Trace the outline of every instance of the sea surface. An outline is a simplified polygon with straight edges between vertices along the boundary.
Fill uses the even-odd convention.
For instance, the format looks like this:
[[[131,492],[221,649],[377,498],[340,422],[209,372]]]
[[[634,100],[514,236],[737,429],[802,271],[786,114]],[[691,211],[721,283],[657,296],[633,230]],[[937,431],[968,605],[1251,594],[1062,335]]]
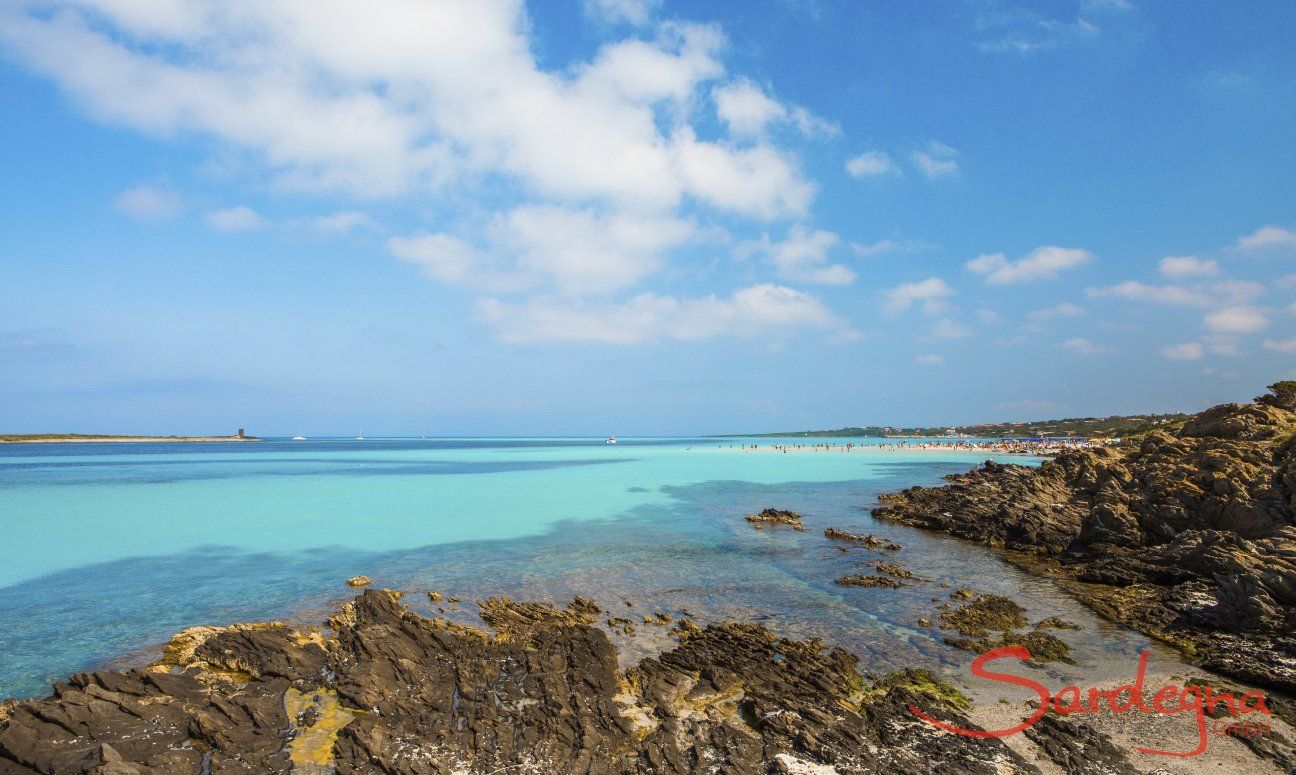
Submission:
[[[1051,667],[1056,677],[1117,662],[1126,673],[1146,639],[1096,619],[1049,582],[1021,572],[982,548],[955,539],[870,520],[877,494],[917,485],[937,485],[945,474],[965,471],[991,455],[958,451],[771,452],[778,439],[623,439],[615,446],[598,439],[488,439],[267,440],[259,443],[0,444],[0,698],[38,696],[72,671],[148,663],[171,634],[187,626],[273,619],[315,625],[351,594],[346,578],[365,573],[381,586],[405,591],[412,607],[429,612],[428,590],[465,601],[440,605],[451,618],[474,622],[473,600],[496,594],[564,603],[577,594],[594,599],[615,615],[637,619],[658,610],[704,622],[733,618],[763,621],[781,634],[839,643],[861,656],[861,669],[878,674],[905,666],[924,666],[952,674],[962,671],[972,656],[945,645],[941,631],[918,625],[919,617],[936,618],[949,592],[941,583],[1007,594],[1027,607],[1032,620],[1058,614],[1085,627],[1079,633],[1059,633],[1075,647],[1076,668]],[[833,580],[889,558],[930,581],[895,590],[842,587]],[[614,637],[626,663],[670,645],[665,628],[639,625],[635,635]],[[872,552],[826,540],[821,533],[827,526],[873,533],[903,546],[899,552]],[[742,517],[768,506],[804,513],[806,531],[775,527],[756,531]],[[1000,461],[1033,464],[1039,461],[1005,454]]]

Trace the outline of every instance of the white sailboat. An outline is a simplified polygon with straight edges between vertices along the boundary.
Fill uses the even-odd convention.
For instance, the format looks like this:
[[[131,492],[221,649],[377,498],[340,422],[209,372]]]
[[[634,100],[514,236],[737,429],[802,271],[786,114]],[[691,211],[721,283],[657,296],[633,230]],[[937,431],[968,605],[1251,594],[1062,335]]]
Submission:
[[[359,435],[355,436],[355,440],[365,440],[365,438],[363,434],[363,430],[361,428]]]
[[[618,444],[617,439],[614,435],[605,439],[605,444]]]
[[[292,440],[297,441],[307,440],[307,437],[299,433],[291,438]]]

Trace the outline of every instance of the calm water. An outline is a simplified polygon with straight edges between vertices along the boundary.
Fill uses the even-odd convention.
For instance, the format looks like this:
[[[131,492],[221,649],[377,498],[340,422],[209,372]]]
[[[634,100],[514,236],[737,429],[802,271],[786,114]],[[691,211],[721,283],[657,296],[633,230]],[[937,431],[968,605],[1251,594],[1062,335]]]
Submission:
[[[983,453],[937,452],[791,453],[746,452],[717,439],[628,439],[613,447],[591,439],[384,440],[231,443],[0,445],[0,697],[41,695],[53,679],[98,665],[146,661],[170,634],[186,626],[275,618],[313,624],[351,592],[343,581],[362,572],[384,586],[415,592],[433,589],[469,600],[492,594],[563,601],[579,593],[632,617],[660,609],[706,621],[737,617],[762,619],[787,636],[818,635],[856,651],[866,669],[879,672],[910,664],[950,670],[970,660],[915,621],[935,615],[936,582],[892,590],[843,588],[832,582],[885,556],[860,549],[843,552],[820,535],[826,526],[869,531],[904,545],[891,559],[928,578],[1012,595],[1038,616],[1063,615],[1086,626],[1072,641],[1083,668],[1143,648],[1143,638],[1101,624],[1045,581],[1021,574],[984,550],[952,539],[872,521],[866,512],[878,495],[966,470],[987,456]],[[769,505],[805,513],[807,531],[753,530],[742,517]],[[663,646],[664,630],[641,626],[635,638],[616,637],[626,660]],[[474,607],[466,603],[449,613],[470,622]],[[426,609],[424,594],[406,599]]]

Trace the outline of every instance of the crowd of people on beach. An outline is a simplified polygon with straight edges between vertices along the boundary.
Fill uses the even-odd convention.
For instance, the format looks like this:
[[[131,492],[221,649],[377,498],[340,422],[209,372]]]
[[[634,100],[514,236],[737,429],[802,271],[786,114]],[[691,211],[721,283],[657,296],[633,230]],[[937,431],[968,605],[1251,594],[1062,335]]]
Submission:
[[[1059,438],[1041,437],[1037,438],[964,439],[903,439],[871,444],[820,442],[809,444],[783,444],[775,443],[767,445],[740,443],[737,447],[742,451],[803,452],[826,452],[849,453],[855,451],[917,451],[940,450],[1037,455],[1055,455],[1066,450],[1086,449],[1118,443],[1120,439]],[[728,448],[733,449],[736,445],[730,444]]]

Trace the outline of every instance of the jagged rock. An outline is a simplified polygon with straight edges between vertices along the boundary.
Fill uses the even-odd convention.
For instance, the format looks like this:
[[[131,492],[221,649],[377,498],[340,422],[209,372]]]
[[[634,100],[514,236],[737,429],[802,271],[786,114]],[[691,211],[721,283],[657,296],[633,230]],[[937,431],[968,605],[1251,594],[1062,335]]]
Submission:
[[[871,575],[857,573],[835,579],[835,583],[844,586],[898,588],[905,586],[903,582],[891,576]]]
[[[877,550],[882,549],[890,551],[899,551],[901,546],[892,542],[886,542],[872,534],[859,534],[851,533],[830,527],[824,530],[824,536],[830,539],[863,544],[867,549]]]
[[[1025,731],[1026,736],[1043,750],[1048,758],[1063,768],[1068,775],[1139,775],[1140,771],[1134,767],[1107,735],[1084,723],[1075,723],[1052,714],[1046,714],[1034,725]]]
[[[792,511],[767,508],[756,514],[746,516],[746,520],[759,529],[765,524],[780,524],[792,527],[796,530],[801,531],[805,529],[802,523],[803,516]]]
[[[1052,559],[1028,566],[1064,579],[1091,583],[1073,586],[1080,598],[1103,615],[1178,645],[1215,668],[1284,692],[1296,688],[1296,554],[1296,413],[1269,402],[1262,404],[1224,404],[1191,417],[1176,434],[1152,432],[1135,445],[1066,452],[1036,468],[988,462],[969,473],[947,477],[951,484],[936,488],[917,487],[879,498],[874,517],[945,532],[985,544]]]
[[[1180,432],[1183,437],[1208,437],[1252,441],[1272,438],[1280,432],[1283,426],[1290,423],[1291,410],[1262,404],[1233,404],[1221,405],[1205,410],[1189,420]]]
[[[523,770],[582,773],[730,773],[756,775],[773,771],[859,773],[902,771],[982,774],[1038,771],[1000,742],[948,735],[914,719],[910,705],[968,729],[966,698],[922,671],[905,671],[869,685],[859,676],[855,656],[817,641],[783,640],[757,624],[680,625],[681,645],[619,673],[616,653],[606,634],[589,623],[597,606],[579,600],[565,608],[492,598],[482,602],[483,617],[498,631],[493,634],[412,613],[391,590],[367,590],[329,620],[336,631],[329,637],[273,625],[213,629],[190,638],[159,670],[107,671],[73,676],[47,699],[18,703],[0,723],[0,772],[150,774],[199,772],[478,773]]]
[[[372,580],[368,577],[363,575],[360,575],[349,578],[346,583],[350,586],[355,587],[361,587],[368,586],[373,584]]]

